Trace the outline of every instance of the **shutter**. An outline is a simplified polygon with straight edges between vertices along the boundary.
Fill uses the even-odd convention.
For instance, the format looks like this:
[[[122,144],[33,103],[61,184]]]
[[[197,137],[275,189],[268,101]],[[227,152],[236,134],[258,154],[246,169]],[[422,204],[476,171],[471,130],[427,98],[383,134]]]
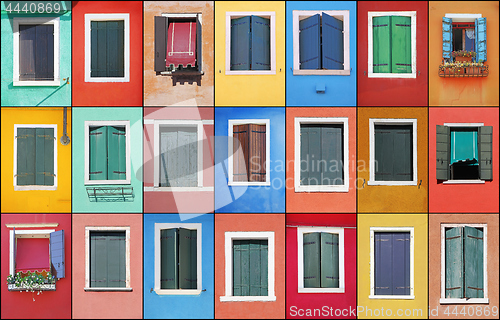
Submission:
[[[321,236],[321,280],[321,288],[339,288],[339,238],[338,234],[324,233],[324,232],[320,234]]]
[[[196,59],[197,69],[199,72],[203,72],[202,57],[202,26],[200,20],[200,14],[197,14],[196,25],[197,30],[196,31]]]
[[[19,25],[19,54],[20,52],[19,61],[19,80],[36,80],[36,71],[35,67],[36,51],[36,42],[37,44],[36,35],[36,25]]]
[[[263,266],[261,263],[261,251],[260,253],[261,245],[261,240],[251,240],[249,245],[250,263],[250,267],[249,269],[250,273],[249,277],[250,281],[250,291],[249,296],[261,296],[261,273]]]
[[[268,240],[261,240],[260,249],[260,263],[261,261],[260,270],[261,274],[260,279],[260,296],[267,296],[268,294]]]
[[[246,240],[234,240],[233,243],[233,296],[249,296],[250,294],[250,241]]]
[[[50,233],[50,257],[51,271],[52,275],[59,279],[65,278],[65,247],[64,234],[64,230],[61,230]]]
[[[321,266],[320,264],[321,254],[320,248],[321,244],[321,237],[320,233],[304,233],[303,236],[303,244],[304,278],[304,288],[319,288],[321,285],[321,274],[320,270]]]
[[[322,23],[322,65],[323,69],[344,70],[344,64],[343,25],[343,21],[329,15],[323,12],[322,15],[323,22]]]
[[[266,181],[266,163],[265,165],[266,157],[266,125],[249,124],[248,126],[250,134],[249,137],[249,156],[248,160],[249,172],[249,181],[253,181],[264,182]]]
[[[321,50],[320,15],[316,14],[305,19],[299,21],[299,60],[300,62],[299,69],[321,69],[321,58],[320,54]]]
[[[235,125],[233,128],[233,181],[248,181],[248,172],[249,172],[247,168],[249,151],[249,124],[245,125]],[[242,149],[239,152],[238,149]]]
[[[107,132],[108,140],[107,144],[108,148],[108,159],[107,172],[108,180],[126,180],[126,131],[124,126],[108,126]]]
[[[381,17],[373,17],[373,73],[391,73],[391,33],[390,28],[391,16],[383,16]]]
[[[311,124],[313,125],[302,125],[306,128],[308,128],[309,149],[308,152],[309,159],[308,163],[309,169],[309,180],[307,185],[321,185],[322,167],[321,161],[322,157],[321,151],[321,127],[317,125]]]
[[[374,251],[375,260],[374,273],[375,286],[374,291],[375,295],[392,295],[393,293],[392,275],[394,271],[392,269],[394,264],[393,261],[393,250],[392,248],[393,244],[392,233],[386,232],[376,232],[374,235],[375,246]]]
[[[155,44],[154,42],[155,47],[154,66],[156,72],[161,72],[166,71],[166,64],[165,60],[166,56],[166,45],[167,39],[166,35],[168,19],[167,17],[159,16],[154,16],[155,36]]]
[[[250,34],[250,16],[239,18],[231,19],[231,53],[230,70],[250,70],[250,41],[251,43]]]
[[[30,185],[35,185],[35,159],[36,155],[35,138],[35,128],[18,128],[17,131],[17,186]]]
[[[107,145],[107,126],[102,126],[100,127],[89,127],[89,155],[90,161],[89,176],[89,180],[106,180],[108,179],[107,175],[108,171],[107,166],[107,154],[108,150]]]
[[[493,157],[492,150],[493,130],[493,126],[480,126],[478,129],[478,146],[479,160],[480,180],[493,180],[492,163]]]
[[[196,58],[196,31],[197,27],[195,21],[172,21],[168,24],[167,39],[166,65],[169,66],[173,65],[176,69],[181,65],[184,67],[190,66],[194,67]]]
[[[44,177],[44,185],[49,186],[54,186],[54,150],[55,136],[53,128],[44,128],[45,141],[44,152],[44,172],[46,173]]]
[[[442,34],[443,52],[443,58],[447,59],[451,59],[452,45],[452,19],[450,18],[443,17],[442,20],[442,30],[443,36]]]
[[[106,233],[102,232],[92,232],[91,230],[90,235],[90,245],[91,243],[90,254],[91,265],[90,269],[91,273],[90,278],[90,287],[108,287],[108,282],[107,269],[108,265],[107,258],[108,260],[107,251],[107,238]]]
[[[401,16],[391,16],[391,51],[392,55],[391,64],[392,62],[391,69],[392,73],[412,73],[411,38],[411,17]]]
[[[408,125],[400,126],[402,125],[392,128],[394,151],[394,155],[391,157],[393,162],[394,173],[393,177],[395,181],[409,181],[413,180],[412,168],[413,156],[413,150],[412,145],[413,141],[412,136],[412,126]]]
[[[54,25],[51,24],[47,25],[36,25],[36,43],[35,58],[36,80],[54,80]]]
[[[482,229],[465,226],[464,229],[464,265],[465,287],[465,298],[484,298],[484,286],[483,273],[484,269],[483,264],[483,233]]]
[[[107,77],[124,77],[124,21],[123,20],[119,21],[107,21]]]
[[[124,21],[91,21],[91,77],[124,77]]]
[[[300,185],[309,185],[310,158],[309,153],[309,127],[305,125],[300,125],[299,123],[300,127],[300,156],[301,154],[300,163]]]
[[[482,60],[483,62],[487,60],[486,26],[486,17],[482,18],[475,19],[476,31],[475,35],[476,39],[475,41],[476,45],[476,61],[480,62]]]
[[[45,128],[35,128],[35,149],[36,147],[35,156],[36,165],[35,170],[36,170],[35,175],[35,185],[44,185],[45,183]]]
[[[189,128],[183,127],[175,128],[177,136],[177,148],[176,152],[177,158],[174,159],[176,171],[170,174],[176,177],[178,187],[197,187],[197,163],[198,159],[197,154],[197,128],[193,127]]]
[[[321,185],[342,185],[344,180],[343,173],[343,125],[323,125],[321,128],[321,160],[324,165],[321,176]]]
[[[176,160],[177,158],[177,153],[179,152],[178,145],[178,132],[172,128],[167,127],[165,128],[161,128],[160,135],[160,187],[177,187],[177,166],[178,164]]]
[[[449,165],[450,161],[450,128],[446,126],[436,125],[436,180],[450,180],[450,169]]]
[[[177,238],[178,229],[167,229],[163,230],[160,230],[160,238],[161,260],[161,270],[160,289],[178,289],[178,256],[177,252],[178,248],[178,236]]]
[[[270,19],[264,18],[257,16],[251,16],[251,70],[270,70]]]
[[[392,234],[392,261],[393,265],[392,268],[392,295],[410,295],[410,232],[397,232]]]
[[[463,229],[459,227],[446,229],[445,234],[445,298],[463,298],[464,289],[463,286],[463,237],[462,233]]]
[[[179,274],[179,289],[197,289],[197,231],[181,228],[179,228],[179,268],[178,272]]]
[[[393,126],[381,125],[375,125],[375,181],[395,181],[393,158],[395,158],[394,141],[394,135]]]
[[[107,72],[106,63],[106,53],[107,49],[106,46],[107,40],[106,21],[91,21],[91,77],[105,77]]]
[[[126,287],[125,256],[125,232],[106,232],[107,243],[107,247],[106,251],[107,257],[107,287]]]

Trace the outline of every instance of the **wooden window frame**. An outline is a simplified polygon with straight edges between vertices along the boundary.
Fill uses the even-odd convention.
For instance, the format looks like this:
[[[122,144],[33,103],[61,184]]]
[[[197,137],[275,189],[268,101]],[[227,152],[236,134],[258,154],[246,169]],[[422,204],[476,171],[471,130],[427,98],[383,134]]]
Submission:
[[[55,229],[38,229],[34,230],[15,230],[15,238],[45,238],[50,239],[50,233],[55,232]],[[16,244],[12,242],[14,230],[9,230],[9,274],[13,276],[15,275],[15,258],[14,253]],[[49,258],[50,256],[50,240],[47,248],[49,252]]]

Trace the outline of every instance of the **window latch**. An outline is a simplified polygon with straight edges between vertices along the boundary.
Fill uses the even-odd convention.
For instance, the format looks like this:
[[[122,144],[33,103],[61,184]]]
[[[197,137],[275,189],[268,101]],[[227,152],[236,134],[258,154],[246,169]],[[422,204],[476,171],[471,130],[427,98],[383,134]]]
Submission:
[[[364,178],[363,181],[362,187],[363,189],[366,181]]]
[[[152,293],[153,292],[153,288],[150,288],[150,293]]]
[[[420,180],[418,185],[418,189],[420,189],[420,188],[422,181],[423,180]]]

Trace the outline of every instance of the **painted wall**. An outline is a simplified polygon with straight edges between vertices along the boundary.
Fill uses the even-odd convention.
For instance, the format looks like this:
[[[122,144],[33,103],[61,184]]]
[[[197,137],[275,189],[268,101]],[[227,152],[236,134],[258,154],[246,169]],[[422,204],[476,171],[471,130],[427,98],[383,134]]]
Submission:
[[[356,57],[357,47],[356,35],[357,33],[357,24],[356,1],[287,1],[286,6],[286,106],[356,106],[356,87],[357,65]],[[349,55],[351,70],[349,76],[328,75],[324,76],[310,75],[305,76],[301,75],[293,75],[293,10],[349,10],[349,37],[350,51]],[[326,89],[325,93],[316,93],[316,84],[324,84]]]
[[[429,212],[439,213],[442,212],[489,212],[493,213],[498,212],[499,206],[499,184],[498,173],[500,168],[499,161],[500,160],[498,147],[499,143],[499,108],[447,108],[431,107],[429,110]],[[484,123],[485,126],[493,126],[493,180],[487,181],[483,184],[443,184],[443,181],[436,179],[436,125],[442,125],[445,123]]]
[[[499,218],[498,214],[479,214],[473,215],[469,214],[429,214],[429,296],[430,318],[434,319],[439,318],[460,318],[464,319],[473,317],[484,319],[488,318],[492,319],[498,317],[499,297],[499,273],[498,275],[499,263],[498,247],[499,245]],[[487,283],[489,302],[488,304],[440,304],[441,276],[441,224],[445,223],[487,223],[487,275],[488,279]],[[496,312],[497,316],[493,316],[492,309],[496,308]],[[457,313],[453,310],[458,306]],[[485,315],[488,310],[488,316]]]
[[[499,102],[499,46],[499,3],[494,1],[484,1],[462,2],[458,5],[445,1],[429,1],[429,106],[447,106],[470,106],[483,105],[498,106]],[[486,28],[487,36],[487,61],[485,64],[489,66],[489,74],[487,77],[457,78],[444,78],[438,76],[438,68],[442,61],[442,18],[448,13],[480,14],[488,19]]]
[[[285,66],[285,1],[217,1],[215,5],[215,38],[217,39],[215,49],[215,80],[216,84],[215,97],[215,102],[217,106],[285,106],[285,74],[284,70]],[[237,12],[239,11],[251,12],[262,11],[273,11],[276,15],[276,75],[225,75],[225,60],[226,12]]]
[[[428,106],[428,8],[427,1],[358,1],[358,36],[357,43],[359,43],[358,54],[358,106]],[[399,78],[368,78],[368,11],[417,11],[416,21],[417,21],[416,35],[417,57],[417,77],[409,79]]]
[[[78,107],[74,109],[74,119],[73,128],[76,133],[72,140],[75,145],[72,166],[73,207],[72,208],[73,212],[142,212],[143,204],[142,161],[143,140],[142,125],[142,108],[138,107],[123,108],[101,107]],[[128,186],[133,187],[134,196],[133,201],[121,202],[91,201],[87,194],[86,187],[84,184],[85,176],[84,172],[85,164],[85,121],[94,121],[111,120],[129,120],[131,133],[130,140],[131,172],[131,185],[97,185],[113,187]]]
[[[72,61],[71,40],[72,24],[71,1],[41,1],[36,4],[42,3],[44,8],[53,7],[56,3],[60,5],[61,10],[57,15],[53,12],[49,14],[45,13],[25,14],[22,10],[24,3],[30,4],[30,2],[15,2],[1,1],[1,32],[2,36],[1,57],[1,106],[71,106],[71,65]],[[59,54],[60,82],[60,86],[13,86],[13,17],[59,17],[60,33]],[[18,3],[20,4],[20,14],[16,11],[6,12],[7,5],[11,4],[10,9],[15,9]],[[69,85],[64,79],[69,78]]]
[[[142,23],[142,1],[75,1],[73,4],[73,60],[81,63],[73,63],[73,85],[75,89],[73,92],[73,106],[142,106],[142,63],[143,30]],[[129,13],[130,17],[130,82],[85,82],[85,13]]]
[[[286,147],[287,170],[286,177],[286,203],[287,212],[356,212],[356,191],[355,187],[356,169],[356,108],[287,108],[286,113],[286,124],[287,128]],[[347,117],[349,130],[349,164],[349,192],[295,192],[295,182],[294,177],[295,163],[295,117]]]
[[[142,275],[143,274],[142,263],[143,252],[142,249],[143,233],[142,214],[128,214],[124,215],[106,214],[73,214],[72,219],[73,237],[72,246],[74,253],[72,257],[73,265],[72,302],[72,319],[97,318],[103,319],[106,318],[114,319],[125,318],[142,318],[142,294],[143,290]],[[113,292],[107,292],[85,291],[85,226],[130,226],[130,285],[133,291]]]
[[[166,105],[214,106],[214,1],[144,1],[144,105],[154,106],[155,105],[161,106]],[[187,82],[182,83],[178,82],[174,85],[171,76],[157,76],[154,70],[154,16],[161,16],[162,13],[202,13],[202,40],[203,44],[202,49],[202,59],[204,75],[201,78],[201,83],[193,82],[190,84]]]
[[[183,318],[214,319],[214,214],[191,215],[165,214],[144,214],[144,290],[143,294],[144,298],[144,319],[179,319]],[[154,227],[155,223],[202,223],[202,290],[207,290],[198,295],[159,295],[154,291],[149,290],[154,287],[154,262],[155,258],[154,251]]]
[[[300,318],[314,318],[308,315],[308,311],[314,315],[314,309],[318,309],[322,311],[321,316],[331,318],[355,319],[355,312],[353,317],[349,310],[356,310],[356,214],[286,214],[286,317],[291,319]],[[345,293],[298,293],[298,255],[297,226],[344,227],[350,227],[344,230],[344,259],[345,281]],[[327,313],[324,313],[323,306],[327,306]],[[330,308],[334,308],[331,314]]]
[[[357,180],[358,196],[357,200],[358,206],[358,212],[427,212],[428,208],[428,122],[427,116],[428,112],[427,108],[367,108],[358,108],[357,120],[358,146],[358,173]],[[417,163],[418,183],[422,180],[420,186],[391,186],[367,185],[370,176],[369,167],[369,118],[417,119]]]
[[[71,317],[71,301],[72,267],[71,258],[72,254],[71,241],[72,237],[71,228],[71,214],[1,214],[1,276],[2,280],[1,287],[1,319],[11,318],[24,319],[34,318],[41,319],[67,319]],[[47,229],[64,230],[65,253],[65,278],[56,281],[56,291],[44,291],[40,294],[28,292],[8,291],[8,287],[5,280],[9,274],[10,232],[11,228],[7,228],[5,224],[10,223],[16,224],[23,223],[59,223],[59,226],[52,228],[36,228],[39,229]],[[30,228],[16,228],[16,230],[30,230]]]
[[[194,108],[182,108],[170,107],[158,108],[148,107],[144,109],[144,212],[174,212],[197,213],[213,212],[214,208],[214,169],[213,165],[214,161],[213,153],[214,135],[214,108],[206,107]],[[147,121],[149,120],[205,120],[212,121],[212,124],[204,124],[203,155],[203,185],[206,189],[200,189],[196,191],[154,191],[154,145],[155,141],[154,130],[154,124]],[[191,201],[194,197],[198,201]]]
[[[71,108],[67,108],[67,134],[71,140],[70,144],[64,146],[58,141],[63,135],[63,108],[31,107],[33,108],[1,108],[1,131],[2,161],[1,172],[2,176],[1,185],[1,212],[71,212],[71,151],[72,145]],[[57,190],[34,190],[14,191],[14,125],[16,124],[57,124]]]
[[[285,123],[285,108],[215,108],[215,115],[216,122],[215,131],[215,135],[218,137],[215,146],[215,212],[257,212],[261,213],[270,212],[285,212]],[[228,120],[232,119],[270,119],[270,176],[271,186],[228,186],[228,147]]]
[[[357,297],[358,311],[357,316],[360,318],[391,318],[426,319],[428,312],[428,235],[427,214],[359,214],[357,222],[358,257],[357,260]],[[411,300],[405,299],[369,299],[370,291],[370,227],[414,227],[414,291],[415,299]],[[406,316],[402,316],[398,316],[398,312],[402,315],[406,312]]]
[[[220,319],[251,319],[255,318],[282,319],[285,317],[285,214],[215,214],[215,265],[217,266],[215,274],[215,318]],[[245,302],[221,302],[220,297],[225,295],[225,249],[225,232],[230,231],[273,231],[275,239],[275,291],[276,301],[262,302],[263,301]]]

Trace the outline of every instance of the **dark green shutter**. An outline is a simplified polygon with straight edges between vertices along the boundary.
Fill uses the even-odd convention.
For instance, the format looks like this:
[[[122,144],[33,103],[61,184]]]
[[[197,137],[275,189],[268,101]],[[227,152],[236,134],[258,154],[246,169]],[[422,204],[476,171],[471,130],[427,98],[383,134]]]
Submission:
[[[182,228],[179,228],[179,262],[178,266],[179,282],[179,289],[197,289],[197,230],[190,230]]]
[[[89,127],[89,155],[90,161],[89,176],[89,180],[107,180],[107,137],[107,126],[102,126],[100,127]]]
[[[268,294],[268,241],[266,240],[261,240],[260,243],[260,274],[261,272],[260,281],[260,296],[267,296]]]
[[[270,19],[264,18],[257,16],[251,16],[251,70],[270,70]]]
[[[300,156],[301,154],[300,163],[300,185],[309,185],[309,178],[310,166],[309,143],[309,127],[301,125],[300,128]]]
[[[392,73],[412,73],[411,43],[411,17],[401,16],[391,16],[391,51],[392,53],[391,64]]]
[[[268,296],[268,260],[267,256],[268,248],[268,244],[267,240],[233,240],[233,296]]]
[[[161,270],[160,289],[178,289],[178,235],[178,229],[168,229],[160,231],[161,261]]]
[[[108,287],[107,274],[107,238],[100,232],[96,232],[90,231],[90,242],[91,246],[90,251],[90,258],[91,262],[90,271],[90,287]]]
[[[238,18],[231,20],[231,53],[230,70],[250,70],[251,57],[250,54],[251,39],[250,30],[251,22],[250,15],[246,17]]]
[[[391,67],[392,63],[391,58],[391,33],[390,29],[391,23],[391,16],[383,16],[381,17],[373,17],[373,73],[391,73]]]
[[[480,126],[478,129],[478,147],[479,161],[480,179],[485,180],[493,180],[492,163],[493,157],[492,150],[493,130],[493,126]]]
[[[321,130],[321,181],[320,185],[342,185],[344,180],[343,173],[343,125],[322,125]]]
[[[436,125],[436,180],[450,180],[450,166],[449,168],[450,160],[450,150],[451,146],[450,141],[450,129],[448,126]]]
[[[321,42],[320,19],[319,13],[314,15],[306,18],[299,21],[299,58],[300,62],[299,69],[321,69]]]
[[[17,131],[17,186],[31,185],[35,185],[35,159],[36,155],[35,138],[35,128],[18,128]]]
[[[107,287],[126,287],[126,271],[125,254],[125,232],[108,232],[107,235]]]
[[[250,259],[250,269],[249,267],[250,275],[249,277],[250,281],[250,296],[259,296],[261,291],[260,289],[261,281],[261,262],[260,245],[260,241],[250,241],[249,249]]]
[[[334,234],[322,232],[321,235],[321,288],[339,288],[339,234]]]
[[[107,126],[107,146],[108,150],[107,169],[107,180],[126,180],[126,134],[124,126]]]
[[[413,176],[412,172],[413,168],[413,149],[412,145],[413,141],[412,136],[413,134],[411,125],[375,125],[375,177],[375,181],[409,181],[413,180]]]
[[[463,236],[461,227],[453,227],[455,228],[450,228],[445,231],[445,298],[463,298],[464,289],[463,286]]]
[[[91,77],[124,77],[124,21],[91,21]]]
[[[321,165],[321,128],[317,126],[312,125],[306,126],[308,128],[309,148],[309,153],[308,151],[309,159],[308,163],[309,167],[309,180],[307,185],[321,185],[321,174],[322,170]]]
[[[44,170],[45,174],[44,179],[44,185],[49,186],[54,186],[54,150],[55,136],[53,128],[44,128],[44,136],[45,140],[44,153],[43,158],[44,156]]]
[[[45,181],[45,173],[44,175],[45,169],[45,128],[35,128],[35,143],[36,149],[35,154],[36,162],[35,185],[44,185]]]
[[[303,236],[303,250],[304,272],[304,288],[317,288],[321,287],[321,267],[320,263],[321,251],[321,233],[305,233]]]
[[[465,226],[464,229],[464,266],[465,288],[465,298],[483,298],[484,294],[483,255],[483,230],[477,228]]]
[[[233,296],[250,296],[250,251],[249,249],[250,245],[250,241],[246,240],[234,240],[233,243]]]

